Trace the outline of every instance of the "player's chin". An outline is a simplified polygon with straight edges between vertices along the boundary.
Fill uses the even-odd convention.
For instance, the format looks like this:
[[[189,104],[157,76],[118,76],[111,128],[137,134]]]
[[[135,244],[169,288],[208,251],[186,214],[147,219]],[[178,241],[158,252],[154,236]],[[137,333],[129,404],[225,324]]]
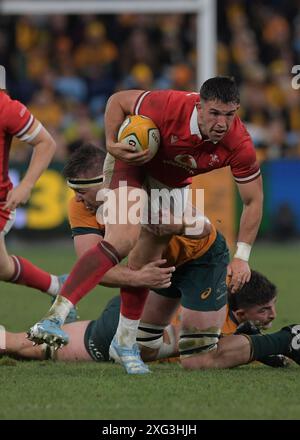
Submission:
[[[210,137],[210,140],[213,142],[217,142],[219,141],[225,136],[226,132],[226,131],[218,133],[218,132],[213,131]]]

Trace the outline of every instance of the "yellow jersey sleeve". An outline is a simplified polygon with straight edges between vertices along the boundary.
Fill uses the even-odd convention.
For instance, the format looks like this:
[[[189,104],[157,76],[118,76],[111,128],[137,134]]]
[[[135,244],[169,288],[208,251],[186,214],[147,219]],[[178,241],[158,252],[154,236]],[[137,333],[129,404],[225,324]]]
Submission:
[[[105,230],[104,225],[98,223],[96,219],[96,215],[88,210],[85,206],[83,202],[77,202],[74,196],[70,201],[68,207],[68,217],[73,237],[75,236],[89,234],[94,233],[92,234],[104,235]]]

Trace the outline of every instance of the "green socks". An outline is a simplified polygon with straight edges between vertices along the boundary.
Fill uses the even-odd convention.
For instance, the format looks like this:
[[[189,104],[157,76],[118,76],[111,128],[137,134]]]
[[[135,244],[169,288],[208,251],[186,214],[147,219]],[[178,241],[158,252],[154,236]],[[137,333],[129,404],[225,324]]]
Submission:
[[[285,354],[291,341],[292,336],[289,332],[284,330],[277,331],[279,332],[266,335],[248,335],[248,337],[252,343],[252,360],[259,360],[264,357],[270,355]]]

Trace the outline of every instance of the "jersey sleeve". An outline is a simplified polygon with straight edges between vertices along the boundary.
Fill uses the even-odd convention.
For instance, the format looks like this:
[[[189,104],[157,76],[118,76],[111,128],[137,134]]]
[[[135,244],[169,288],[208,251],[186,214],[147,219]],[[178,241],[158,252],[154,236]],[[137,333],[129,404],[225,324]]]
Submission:
[[[34,122],[34,118],[33,116],[24,104],[16,100],[12,100],[7,96],[4,108],[5,122],[5,128],[8,133],[19,138],[21,138],[30,128]]]
[[[162,126],[164,121],[164,116],[168,101],[170,93],[170,91],[158,90],[160,91],[147,91],[141,94],[138,98],[135,105],[134,110],[134,114],[146,116],[153,120],[158,127],[158,128]]]
[[[258,178],[261,174],[259,165],[257,161],[255,149],[250,137],[249,135],[249,139],[245,139],[238,147],[235,152],[230,162],[231,171],[235,180],[238,184],[243,184],[248,183]]]
[[[255,148],[250,135],[242,122],[238,116],[234,123],[234,134],[232,137],[232,142],[236,144],[229,162],[234,179],[238,184],[244,183],[248,183],[256,179],[261,175],[259,165],[256,158],[256,153]]]
[[[87,210],[82,202],[77,202],[75,198],[72,198],[69,203],[68,208],[68,216],[69,222],[71,229],[73,238],[78,235],[95,234],[99,235],[104,236],[104,226],[98,223],[96,219],[96,215],[92,213]]]

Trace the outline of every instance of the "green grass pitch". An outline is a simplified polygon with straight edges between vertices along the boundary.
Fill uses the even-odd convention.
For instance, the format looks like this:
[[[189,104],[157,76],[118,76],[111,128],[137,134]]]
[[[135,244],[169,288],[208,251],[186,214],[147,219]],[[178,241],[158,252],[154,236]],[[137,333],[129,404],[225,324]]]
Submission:
[[[300,419],[300,369],[295,364],[287,370],[278,370],[263,366],[247,366],[226,370],[184,372],[179,365],[159,364],[151,366],[153,374],[142,377],[128,377],[121,367],[109,364],[85,363],[70,364],[50,362],[16,361],[3,358],[0,362],[0,419],[142,419],[146,420],[185,419]],[[279,287],[278,316],[274,325],[275,330],[287,324],[300,322],[299,261],[299,244],[282,246],[257,244],[254,249],[251,262],[253,267],[265,273]],[[23,287],[0,283],[1,297],[0,323],[12,331],[24,331],[41,317],[50,306],[48,296]],[[65,273],[76,259],[71,246],[53,246],[46,245],[11,249],[14,253],[23,255],[42,267],[54,273]],[[98,287],[95,291],[82,301],[79,310],[81,319],[94,319],[115,291]]]

